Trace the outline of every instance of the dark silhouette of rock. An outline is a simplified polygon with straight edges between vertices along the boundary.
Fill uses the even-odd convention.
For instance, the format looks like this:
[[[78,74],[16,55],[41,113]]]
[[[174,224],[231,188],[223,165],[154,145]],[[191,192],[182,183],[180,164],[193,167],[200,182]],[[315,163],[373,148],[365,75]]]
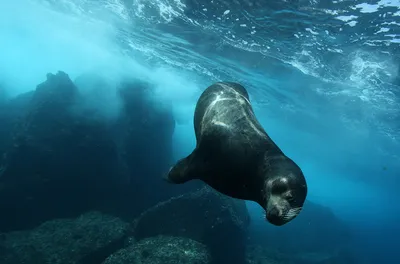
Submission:
[[[166,102],[154,96],[154,88],[152,84],[141,80],[125,77],[117,85],[111,81],[95,73],[88,73],[78,77],[75,82],[82,95],[79,105],[75,110],[90,116],[102,119],[110,128],[111,133],[118,150],[118,154],[121,166],[119,170],[124,176],[126,189],[120,191],[121,202],[112,204],[114,210],[120,205],[119,213],[125,213],[127,218],[136,217],[146,209],[174,196],[192,191],[201,186],[201,182],[195,182],[179,186],[168,184],[162,179],[174,162],[172,158],[172,139],[175,123],[170,102]],[[142,201],[132,206],[131,202],[127,205],[127,201],[138,201]]]
[[[39,85],[30,97],[21,116],[13,129],[12,142],[3,154],[3,158],[0,166],[2,170],[0,180],[0,231],[12,230],[32,227],[46,220],[62,217],[70,217],[78,215],[83,212],[103,206],[123,184],[119,172],[119,165],[117,149],[107,127],[100,122],[78,119],[71,110],[75,103],[78,96],[76,87],[65,73],[59,71],[56,75],[48,74],[47,81]]]
[[[257,255],[268,255],[270,258],[272,253],[272,257],[281,256],[290,256],[285,261],[302,264],[309,263],[321,264],[326,263],[357,263],[350,260],[354,257],[351,253],[352,236],[350,230],[344,222],[337,218],[329,208],[312,202],[307,200],[300,215],[293,221],[284,226],[278,228],[270,225],[266,225],[251,227],[250,235],[252,244],[257,244],[268,250],[258,251]]]
[[[115,81],[110,80],[96,73],[86,73],[77,77],[74,82],[79,91],[80,97],[77,106],[74,110],[79,115],[88,117],[102,121],[105,124],[112,126],[120,116],[122,108],[122,100],[116,90]],[[141,101],[145,99],[140,97],[135,100]],[[153,106],[149,105],[147,106],[150,108]]]
[[[292,258],[293,257],[289,254],[283,254],[273,248],[270,248],[257,245],[248,245],[246,248],[246,263],[249,264],[296,264]]]
[[[113,254],[105,260],[104,264],[207,264],[211,263],[211,257],[206,246],[198,242],[191,239],[180,237],[158,236],[144,239],[136,243]]]
[[[151,84],[138,80],[128,79],[120,83],[117,89],[121,99],[121,115],[114,130],[116,140],[129,177],[132,192],[130,199],[141,203],[136,203],[134,210],[139,214],[150,207],[171,197],[192,191],[203,185],[201,182],[194,182],[187,184],[178,186],[169,184],[162,179],[174,162],[172,159],[172,138],[175,126],[175,121],[172,114],[171,105],[169,103],[154,99],[152,92],[153,88]]]
[[[353,253],[350,248],[340,250],[330,251],[331,250],[308,252],[300,252],[289,254],[282,251],[274,247],[270,248],[265,246],[255,245],[249,245],[246,250],[247,264],[269,264],[273,263],[286,264],[351,264],[355,263],[364,264],[370,263],[363,258],[356,257]]]
[[[285,240],[285,246],[284,248],[292,252],[307,252],[331,250],[335,250],[351,242],[351,234],[349,228],[341,220],[337,218],[329,208],[307,200],[302,211],[297,220],[292,223],[281,230],[274,229],[276,235],[279,235],[280,239]],[[293,241],[293,242],[288,245],[288,241]]]
[[[12,99],[5,99],[0,105],[0,161],[7,149],[12,145],[12,141],[13,133],[19,121],[23,117],[27,110],[28,105],[32,97],[33,92],[27,92],[29,93],[22,94]]]
[[[351,264],[356,263],[361,264],[365,264],[364,260],[358,259],[356,260],[352,253],[350,251],[350,247],[349,249],[345,251],[341,250],[335,251],[330,251],[310,253],[299,254],[295,256],[295,263],[304,264]]]
[[[170,106],[152,98],[152,85],[132,79],[127,79],[118,85],[96,74],[85,74],[76,79],[77,87],[63,71],[56,74],[48,74],[47,79],[33,91],[19,96],[1,105],[0,122],[5,125],[0,127],[0,213],[6,217],[0,217],[0,231],[6,231],[30,228],[50,219],[73,217],[91,210],[97,210],[129,219],[136,217],[149,207],[174,196],[193,190],[203,184],[199,182],[178,186],[169,184],[161,179],[172,164],[172,137],[175,123]]]
[[[122,221],[118,218],[96,212],[89,212],[75,219],[59,219],[46,222],[34,229],[29,231],[14,231],[0,236],[0,258],[2,264],[20,264],[24,263],[35,264],[51,263],[64,264],[96,264],[100,263],[107,257],[114,252],[124,247],[124,243],[130,230],[128,223]]]
[[[4,83],[3,85],[0,81],[0,108],[2,104],[4,104],[7,98],[7,95],[5,90]]]
[[[200,242],[208,246],[212,255],[214,263],[244,263],[245,257],[245,240],[247,236],[247,227],[249,223],[249,215],[244,201],[231,198],[221,194],[208,187],[204,187],[197,191],[179,196],[158,204],[145,212],[136,220],[134,231],[134,236],[138,240],[159,235],[165,235],[182,237],[186,237]]]
[[[323,251],[329,249],[336,249],[346,241],[346,244],[351,238],[351,234],[348,227],[339,219],[335,216],[329,208],[312,202],[307,200],[300,215],[295,220],[280,228],[276,228],[269,225],[265,225],[261,227],[257,227],[258,234],[260,235],[260,240],[267,244],[269,242],[263,238],[266,236],[274,238],[270,246],[282,249],[292,253],[315,251]],[[257,236],[253,238],[257,240]]]

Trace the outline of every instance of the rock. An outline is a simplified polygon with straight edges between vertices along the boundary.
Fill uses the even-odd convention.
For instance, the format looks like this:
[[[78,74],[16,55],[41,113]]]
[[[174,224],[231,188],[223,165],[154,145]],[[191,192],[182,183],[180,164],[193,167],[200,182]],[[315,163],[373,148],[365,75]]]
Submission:
[[[151,94],[152,88],[150,84],[129,80],[123,82],[118,86],[96,74],[84,75],[76,79],[79,89],[63,71],[56,74],[48,74],[47,79],[33,91],[13,99],[2,105],[5,110],[0,112],[0,134],[0,214],[7,217],[0,217],[0,232],[33,228],[41,223],[52,219],[74,217],[91,210],[96,210],[132,220],[149,207],[177,195],[190,191],[199,186],[199,183],[189,183],[184,186],[168,185],[162,178],[172,164],[172,137],[175,122],[171,110],[168,106],[160,107],[161,103],[154,99]]]
[[[0,107],[5,103],[7,98],[7,94],[3,83],[0,82]]]
[[[251,238],[257,243],[263,243],[266,247],[273,248],[277,248],[282,251],[293,254],[298,253],[321,251],[329,250],[332,251],[343,245],[343,242],[351,240],[351,235],[347,226],[339,219],[335,216],[329,208],[320,205],[307,200],[302,211],[295,220],[279,228],[269,225],[254,226],[254,231],[251,227]],[[264,237],[273,237],[273,240],[268,240]],[[324,244],[319,242],[324,240]]]
[[[124,242],[130,230],[128,223],[122,221],[118,218],[96,212],[89,212],[75,219],[59,219],[46,222],[31,231],[16,231],[4,234],[0,238],[0,257],[2,264],[21,264],[25,263],[40,264],[46,263],[51,264],[81,264],[100,263],[107,257],[114,252],[124,247]]]
[[[75,82],[81,94],[79,110],[88,115],[102,119],[110,126],[111,133],[118,150],[118,154],[121,166],[119,170],[125,177],[125,192],[119,191],[123,200],[117,205],[121,206],[119,212],[127,213],[126,218],[134,218],[150,207],[169,198],[194,190],[199,187],[200,183],[191,182],[183,186],[168,185],[162,178],[173,164],[172,155],[172,138],[175,126],[175,122],[170,104],[153,95],[154,87],[151,83],[132,78],[113,79],[104,77],[94,73],[87,73],[78,77]],[[136,201],[141,200],[133,207],[130,201]],[[106,110],[104,104],[108,104]]]
[[[269,248],[264,246],[256,245],[248,245],[246,253],[247,260],[247,264],[349,264],[358,263],[367,264],[364,259],[360,258],[356,258],[353,253],[350,249],[343,251],[344,250],[334,251],[307,252],[292,254],[288,254],[281,251],[275,248]]]
[[[281,227],[276,227],[269,225],[255,225],[250,228],[251,243],[260,245],[269,251],[258,251],[257,255],[267,255],[271,256],[271,251],[273,256],[290,256],[284,261],[290,261],[301,264],[348,263],[361,263],[363,262],[350,260],[355,256],[351,252],[352,234],[346,224],[336,217],[329,208],[312,202],[307,200],[302,211],[295,220]]]
[[[172,197],[195,190],[203,184],[196,182],[191,182],[184,185],[177,186],[166,183],[162,178],[173,164],[172,155],[172,138],[175,126],[175,122],[172,112],[171,106],[161,100],[155,99],[152,93],[154,87],[149,83],[131,79],[127,79],[120,83],[117,89],[121,99],[121,115],[117,124],[114,129],[115,137],[130,180],[131,190],[131,200],[140,200],[141,202],[135,204],[134,210],[139,214],[150,207],[155,205]]]
[[[159,183],[163,174],[167,173],[172,161],[172,137],[174,130],[175,122],[170,108],[158,108],[154,105],[150,105],[150,96],[149,91],[153,88],[148,84],[136,81],[127,81],[122,83],[118,89],[122,102],[122,113],[119,125],[117,128],[122,133],[120,138],[124,141],[121,145],[131,175],[148,175],[141,183],[149,182],[154,183]],[[155,102],[159,104],[163,102]],[[135,178],[140,180],[140,178],[136,177]]]
[[[96,73],[86,73],[77,77],[74,82],[78,89],[80,95],[79,102],[75,110],[80,115],[101,121],[106,124],[112,125],[117,120],[121,113],[122,104],[122,100],[116,90],[115,80],[109,79]],[[144,99],[142,98],[138,98],[139,101]]]
[[[207,264],[211,263],[211,257],[206,246],[191,239],[180,237],[158,236],[144,239],[131,246],[123,249],[113,254],[105,260],[103,264]]]
[[[291,255],[283,254],[276,250],[272,248],[263,247],[258,245],[248,245],[246,248],[246,263],[249,264],[293,264],[297,263],[295,262],[291,259]]]
[[[117,153],[117,149],[108,128],[98,122],[79,119],[71,110],[75,103],[78,95],[76,87],[65,73],[59,71],[56,75],[48,74],[47,81],[39,85],[24,105],[24,111],[14,127],[11,141],[3,155],[0,165],[1,170],[0,185],[0,212],[4,217],[0,217],[0,231],[8,231],[34,227],[44,221],[57,218],[74,217],[86,211],[99,208],[111,200],[124,184],[123,179],[118,175],[120,166]]]
[[[278,237],[280,238],[274,240],[275,246],[279,244],[281,248],[291,253],[318,252],[328,251],[333,252],[351,242],[351,233],[348,227],[341,220],[337,218],[329,208],[307,200],[302,211],[295,221],[293,221],[284,227],[285,228],[278,229],[271,227],[267,231],[269,236]],[[320,243],[320,241],[324,241],[324,243]]]
[[[5,100],[3,103],[0,103],[0,162],[3,156],[3,155],[12,144],[13,133],[21,118],[26,114],[28,107],[33,95],[33,92],[28,92],[18,96],[14,98]]]
[[[160,235],[165,235],[183,237],[193,239],[207,245],[211,253],[215,263],[243,263],[245,256],[245,242],[247,235],[247,227],[249,223],[249,215],[244,201],[231,198],[219,193],[208,187],[204,187],[197,191],[179,196],[158,204],[145,212],[138,218],[135,224],[134,235],[137,240]]]
[[[346,259],[346,255],[341,256],[340,252],[332,252],[326,251],[328,252],[318,252],[299,254],[293,256],[296,261],[296,263],[303,264],[346,264],[359,263],[361,264],[361,262],[355,261],[347,261]]]

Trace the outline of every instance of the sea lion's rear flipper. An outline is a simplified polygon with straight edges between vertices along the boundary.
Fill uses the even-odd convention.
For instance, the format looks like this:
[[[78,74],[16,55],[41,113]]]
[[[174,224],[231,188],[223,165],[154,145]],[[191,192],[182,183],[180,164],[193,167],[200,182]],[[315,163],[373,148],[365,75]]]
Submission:
[[[191,180],[200,178],[204,172],[204,164],[196,156],[196,151],[195,151],[187,157],[180,160],[172,167],[164,179],[168,182],[176,184],[181,184]]]

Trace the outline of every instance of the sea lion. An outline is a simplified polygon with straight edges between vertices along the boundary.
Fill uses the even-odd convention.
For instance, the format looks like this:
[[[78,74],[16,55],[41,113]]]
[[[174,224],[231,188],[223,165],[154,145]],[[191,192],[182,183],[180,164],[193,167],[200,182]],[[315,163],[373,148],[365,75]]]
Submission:
[[[181,184],[194,179],[200,179],[217,191],[234,198],[253,201],[257,202],[266,212],[266,219],[274,225],[280,226],[292,220],[300,213],[307,194],[307,185],[303,173],[297,164],[285,155],[266,133],[254,114],[247,91],[241,84],[230,82],[218,82],[208,87],[201,95],[196,105],[194,117],[194,127],[197,144],[192,153],[188,156],[178,161],[170,170],[165,179],[172,183]]]

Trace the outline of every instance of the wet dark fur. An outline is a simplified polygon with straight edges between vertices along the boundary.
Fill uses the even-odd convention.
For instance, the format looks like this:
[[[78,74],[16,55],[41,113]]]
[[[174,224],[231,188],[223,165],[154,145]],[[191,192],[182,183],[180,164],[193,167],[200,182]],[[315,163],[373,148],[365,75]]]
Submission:
[[[291,179],[289,187],[294,198],[291,205],[301,207],[304,202],[307,190],[304,177],[299,167],[283,153],[267,134],[255,117],[246,88],[236,83],[223,82],[213,84],[204,91],[197,102],[194,118],[194,126],[197,142],[195,150],[187,157],[179,161],[170,171],[167,178],[170,182],[179,184],[194,179],[200,179],[218,191],[231,197],[258,202],[266,210],[269,192],[273,191],[265,186],[269,179],[273,184],[275,178],[279,180],[282,174]]]

